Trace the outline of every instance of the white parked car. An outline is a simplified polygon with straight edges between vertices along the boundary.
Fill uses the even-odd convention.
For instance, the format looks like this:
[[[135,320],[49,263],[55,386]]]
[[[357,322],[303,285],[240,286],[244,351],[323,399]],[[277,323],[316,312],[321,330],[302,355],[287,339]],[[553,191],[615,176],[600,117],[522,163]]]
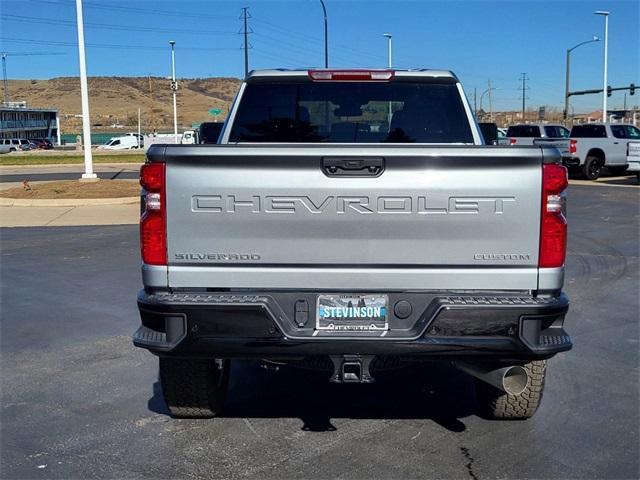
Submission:
[[[135,149],[139,148],[139,140],[137,136],[127,135],[126,136],[116,137],[111,138],[108,142],[103,145],[99,146],[98,149],[115,150],[120,150]]]
[[[12,139],[4,139],[0,140],[1,144],[5,147],[2,148],[4,153],[4,148],[8,146],[8,152],[11,152],[23,150],[25,145],[29,146],[29,141],[26,139],[10,138]]]
[[[193,144],[197,143],[196,139],[196,135],[195,131],[191,130],[186,130],[182,135],[181,144]]]

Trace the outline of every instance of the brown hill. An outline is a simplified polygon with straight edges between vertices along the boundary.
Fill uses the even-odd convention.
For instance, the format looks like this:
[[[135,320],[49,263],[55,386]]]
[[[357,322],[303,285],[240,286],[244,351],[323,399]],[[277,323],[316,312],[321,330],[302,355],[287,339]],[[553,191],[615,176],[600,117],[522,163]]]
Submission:
[[[170,85],[167,79],[159,77],[89,77],[88,82],[91,122],[94,127],[109,129],[110,125],[117,123],[127,126],[137,126],[137,109],[141,108],[142,126],[144,131],[171,129],[173,124],[173,111]],[[60,111],[61,129],[63,133],[74,133],[79,131],[82,121],[77,115],[81,114],[80,83],[78,77],[62,77],[46,80],[8,80],[11,101],[26,101],[30,107],[56,108]],[[218,121],[225,119],[230,104],[240,84],[240,80],[235,78],[197,78],[195,79],[178,79],[179,87],[177,96],[179,129],[190,128],[192,123],[213,120],[208,110],[215,108],[223,110]]]

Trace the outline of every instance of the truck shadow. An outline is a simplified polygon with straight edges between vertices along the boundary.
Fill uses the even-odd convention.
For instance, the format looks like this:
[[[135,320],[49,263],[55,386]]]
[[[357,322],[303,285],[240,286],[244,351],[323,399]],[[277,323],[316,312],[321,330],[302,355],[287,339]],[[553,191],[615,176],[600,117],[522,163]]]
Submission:
[[[222,418],[300,418],[303,423],[302,431],[323,432],[338,430],[331,421],[335,418],[404,420],[409,419],[429,419],[450,431],[459,433],[467,429],[461,419],[476,414],[477,409],[474,386],[471,378],[447,364],[438,362],[412,365],[402,368],[378,373],[374,384],[332,384],[328,382],[329,372],[306,370],[290,367],[282,367],[277,371],[264,371],[258,362],[246,361],[235,361],[232,367],[231,382]],[[148,403],[149,410],[166,415],[170,414],[163,400],[160,384],[156,382],[153,389],[153,396]]]

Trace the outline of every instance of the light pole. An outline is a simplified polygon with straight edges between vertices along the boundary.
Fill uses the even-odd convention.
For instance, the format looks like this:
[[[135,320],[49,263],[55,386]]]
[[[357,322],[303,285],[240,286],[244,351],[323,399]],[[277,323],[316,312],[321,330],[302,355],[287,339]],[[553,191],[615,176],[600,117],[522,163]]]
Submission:
[[[177,145],[178,143],[178,138],[177,115],[177,102],[176,98],[177,86],[175,71],[175,48],[174,50],[175,41],[168,41],[171,46],[172,75],[171,89],[173,93],[173,109],[174,131],[174,140]]]
[[[491,87],[487,89],[481,94],[480,101],[480,111],[482,111],[482,104],[484,95],[493,91],[497,89],[497,87]],[[492,114],[490,114],[490,119],[491,121]]]
[[[90,181],[97,179],[97,175],[93,172],[93,167],[91,145],[90,118],[89,110],[88,93],[84,37],[82,0],[76,0],[77,29],[81,91],[82,121],[84,149],[84,158],[85,170],[80,179]]]
[[[388,68],[392,69],[392,34],[388,33],[384,33],[383,36],[387,38],[388,42]]]
[[[391,69],[392,67],[392,34],[388,33],[384,33],[383,36],[387,38],[388,42],[388,68]],[[392,117],[392,104],[391,99],[388,103],[388,125],[390,129]]]
[[[566,120],[568,115],[569,103],[570,77],[570,53],[577,48],[583,45],[599,41],[599,37],[593,36],[592,40],[585,41],[578,44],[566,50],[566,68],[565,91],[565,105],[563,115],[564,120]]]
[[[324,46],[325,68],[328,68],[328,23],[326,7],[324,1],[325,0],[320,0],[321,5],[323,10],[324,22]]]
[[[604,64],[603,87],[603,110],[602,121],[605,122],[607,121],[607,88],[608,58],[608,19],[610,12],[606,11],[599,11],[594,12],[594,14],[604,16],[605,22],[604,45]]]

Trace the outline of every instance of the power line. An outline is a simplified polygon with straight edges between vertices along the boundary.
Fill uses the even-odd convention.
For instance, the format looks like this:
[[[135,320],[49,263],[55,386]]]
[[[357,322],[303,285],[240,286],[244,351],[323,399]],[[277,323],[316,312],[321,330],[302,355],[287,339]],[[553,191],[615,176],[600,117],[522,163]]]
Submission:
[[[292,52],[294,56],[300,56],[300,58],[308,58],[316,55],[310,55],[311,52],[321,53],[321,46],[317,45],[311,45],[307,48],[304,43],[295,44],[272,37],[259,32],[253,32],[260,40],[260,44],[270,45],[281,51],[286,50]],[[346,57],[332,52],[332,59],[347,63],[351,66],[357,66],[368,67],[371,66],[360,62],[346,59]],[[308,65],[308,60],[304,60],[298,64],[300,65]]]
[[[30,39],[6,37],[0,37],[1,41],[12,43],[35,45],[61,46],[70,47],[76,47],[79,45],[74,42],[66,42],[49,40],[47,41],[34,40]],[[87,43],[86,47],[99,48],[133,50],[166,50],[166,47],[162,47],[153,45],[135,45],[113,44]],[[180,50],[207,51],[213,51],[238,50],[238,48],[230,47],[185,47]]]
[[[131,6],[131,5],[124,6],[110,5],[106,5],[93,2],[84,1],[83,4],[86,8],[106,10],[117,11],[123,11],[129,13],[143,13],[147,15],[166,16],[185,18],[194,18],[201,19],[222,20],[235,19],[235,16],[198,14],[181,11],[159,10],[153,8],[149,9]],[[72,6],[76,4],[71,1],[34,0],[31,1],[47,4]]]
[[[260,19],[254,19],[254,22],[261,24],[266,28],[277,32],[281,34],[285,34],[290,37],[295,36],[305,39],[307,41],[313,41],[314,45],[321,46],[323,41],[321,38],[317,37],[279,26],[273,23]],[[337,47],[342,51],[349,51],[361,56],[366,56],[378,62],[380,61],[381,57],[372,53],[352,48],[350,46],[334,42],[330,42],[330,46]]]
[[[154,27],[147,27],[132,25],[122,25],[94,22],[84,22],[85,28],[98,29],[102,29],[122,31],[134,31],[150,33],[174,33],[187,34],[210,35],[232,35],[236,32],[230,31],[220,31],[202,30],[166,29]],[[34,23],[74,27],[77,25],[72,21],[25,16],[6,14],[0,14],[0,18],[4,18],[15,22]]]

